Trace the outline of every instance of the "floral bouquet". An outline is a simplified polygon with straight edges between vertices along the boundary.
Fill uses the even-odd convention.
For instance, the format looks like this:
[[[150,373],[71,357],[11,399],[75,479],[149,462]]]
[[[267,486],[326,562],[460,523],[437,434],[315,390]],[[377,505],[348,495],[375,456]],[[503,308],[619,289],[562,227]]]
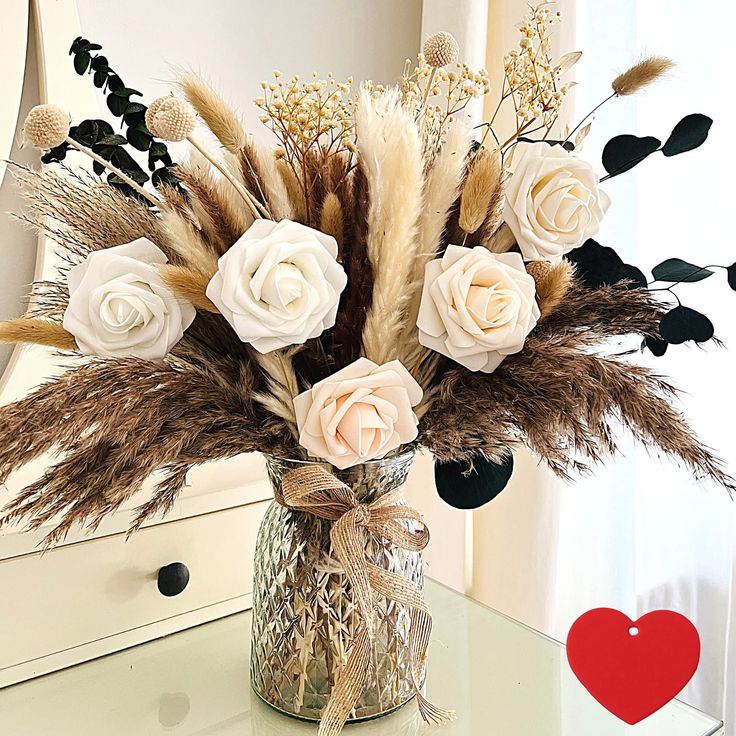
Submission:
[[[415,695],[427,722],[451,717],[421,697],[431,619],[422,600],[420,551],[428,539],[421,517],[396,496],[417,446],[434,454],[438,492],[452,505],[469,509],[493,498],[512,475],[512,449],[525,445],[563,479],[616,452],[618,423],[640,440],[731,489],[731,481],[672,405],[674,389],[651,370],[610,351],[611,338],[634,336],[633,348],[662,354],[669,345],[712,338],[709,318],[683,305],[670,309],[640,271],[594,240],[610,202],[600,185],[657,152],[672,157],[704,143],[711,121],[703,115],[686,116],[663,144],[654,137],[616,136],[603,150],[604,177],[579,153],[591,116],[570,131],[556,132],[559,111],[572,84],[566,77],[581,53],[551,58],[549,35],[559,17],[544,4],[524,18],[519,48],[507,54],[497,109],[513,104],[517,125],[510,138],[498,135],[494,115],[476,130],[465,124],[465,107],[491,92],[487,74],[457,63],[459,46],[447,32],[429,36],[416,65],[408,63],[396,88],[364,82],[354,96],[350,80],[285,78],[277,70],[256,101],[276,147],[258,146],[223,100],[197,76],[181,78],[180,93],[143,105],[87,39],[76,39],[71,50],[78,73],[91,73],[123,127],[119,133],[101,119],[73,125],[62,109],[45,104],[30,111],[24,135],[54,165],[35,171],[14,165],[28,207],[18,216],[56,241],[62,261],[58,280],[34,283],[27,316],[0,324],[1,340],[37,343],[90,358],[0,411],[0,480],[48,449],[61,453],[55,464],[5,506],[4,523],[21,521],[33,528],[55,519],[47,544],[59,541],[77,522],[93,528],[134,494],[154,470],[159,484],[135,516],[134,527],[171,508],[193,465],[252,451],[265,452],[277,502],[264,523],[256,568],[253,677],[257,693],[286,712],[322,719],[322,733],[338,733],[345,720],[382,713]],[[608,101],[637,92],[666,73],[671,62],[650,56],[614,79]],[[672,258],[654,268],[654,280],[672,285],[708,277],[713,270]],[[60,162],[74,149],[92,157],[95,175],[73,171]],[[193,155],[174,164],[165,142],[187,140]],[[219,142],[216,150],[194,131],[201,120]],[[317,685],[307,663],[321,658],[321,685]],[[129,151],[146,152],[150,177]],[[328,588],[346,604],[325,603]]]

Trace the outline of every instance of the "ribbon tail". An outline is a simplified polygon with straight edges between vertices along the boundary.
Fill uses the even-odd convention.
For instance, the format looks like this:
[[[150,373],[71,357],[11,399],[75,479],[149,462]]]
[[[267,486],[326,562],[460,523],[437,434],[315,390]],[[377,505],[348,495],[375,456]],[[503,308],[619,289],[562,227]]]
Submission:
[[[361,632],[357,637],[351,651],[346,664],[339,673],[328,703],[322,714],[318,731],[318,736],[336,736],[340,733],[363,689],[370,669],[371,642],[367,629],[363,626]]]

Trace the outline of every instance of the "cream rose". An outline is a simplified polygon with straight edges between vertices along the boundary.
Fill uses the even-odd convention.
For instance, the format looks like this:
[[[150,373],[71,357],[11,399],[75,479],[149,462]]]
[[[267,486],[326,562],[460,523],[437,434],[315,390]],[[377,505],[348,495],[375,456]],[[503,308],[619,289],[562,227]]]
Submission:
[[[276,222],[259,218],[219,260],[218,270],[209,283],[206,292],[243,342],[249,343],[262,354],[319,336],[325,329],[334,325],[340,294],[345,287],[347,279],[341,265],[336,261],[337,244],[334,238],[306,226],[287,220]]]
[[[416,438],[418,420],[412,409],[421,399],[423,390],[399,361],[392,361],[380,366],[365,358],[360,358],[348,366],[314,385],[311,389],[296,396],[293,401],[296,413],[300,444],[314,457],[322,458],[338,468],[343,469],[373,459],[384,457],[387,453]]]
[[[445,355],[473,371],[494,372],[505,356],[520,351],[528,334],[535,325],[540,315],[535,298],[535,282],[526,271],[521,256],[516,253],[493,254],[479,245],[471,249],[450,244],[442,258],[431,261],[426,267],[423,291],[417,323],[419,330],[419,341],[422,345]]]
[[[579,246],[598,232],[601,219],[610,205],[609,197],[599,187],[599,180],[589,163],[574,156],[559,145],[550,145],[544,142],[522,143],[515,145],[510,169],[511,173],[506,185],[503,217],[514,235],[525,260],[542,260],[557,261],[566,253]]]
[[[106,357],[135,357],[152,360],[163,358],[182,337],[184,331],[194,320],[196,312],[191,304],[175,296],[163,280],[156,265],[167,263],[167,259],[162,251],[146,238],[140,238],[132,242],[90,253],[84,262],[71,268],[68,274],[69,302],[64,315],[63,327],[73,334],[80,350],[85,354]]]

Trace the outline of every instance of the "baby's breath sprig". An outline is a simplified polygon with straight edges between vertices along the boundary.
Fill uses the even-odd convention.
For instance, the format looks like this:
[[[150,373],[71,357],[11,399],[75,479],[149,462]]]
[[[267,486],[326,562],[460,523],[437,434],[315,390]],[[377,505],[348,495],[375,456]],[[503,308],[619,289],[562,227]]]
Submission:
[[[327,79],[318,79],[315,71],[310,81],[302,82],[298,76],[294,76],[288,81],[284,81],[282,73],[277,70],[273,72],[273,82],[261,81],[263,95],[255,99],[255,103],[263,111],[259,119],[271,129],[281,144],[276,153],[294,171],[304,197],[307,217],[310,211],[310,198],[319,174],[330,157],[342,154],[352,155],[355,151],[354,102],[350,99],[352,76],[345,82],[338,82],[330,72]]]
[[[549,135],[559,115],[560,109],[567,94],[575,82],[562,82],[561,76],[580,58],[580,52],[573,52],[554,62],[551,52],[551,34],[555,25],[560,22],[561,14],[549,8],[550,3],[544,3],[530,9],[519,26],[521,36],[518,49],[511,50],[504,56],[504,80],[499,102],[487,125],[486,135],[491,131],[497,115],[504,103],[510,99],[514,107],[517,124],[515,133],[501,144],[502,149],[522,135],[544,130],[543,139]]]

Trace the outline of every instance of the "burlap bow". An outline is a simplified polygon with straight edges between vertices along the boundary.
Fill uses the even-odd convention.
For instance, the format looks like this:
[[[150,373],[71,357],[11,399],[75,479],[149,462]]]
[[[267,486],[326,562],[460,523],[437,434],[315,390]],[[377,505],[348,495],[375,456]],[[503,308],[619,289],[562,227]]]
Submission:
[[[283,506],[308,513],[333,522],[330,535],[333,552],[350,581],[353,598],[360,615],[360,622],[347,662],[340,672],[320,722],[318,736],[335,736],[339,734],[362,691],[370,672],[373,643],[373,591],[412,609],[409,643],[413,684],[421,717],[428,723],[439,724],[454,719],[454,712],[441,709],[431,704],[420,692],[422,670],[431,633],[432,619],[418,586],[403,576],[376,566],[366,555],[367,534],[373,534],[409,551],[421,551],[429,542],[429,532],[417,511],[399,502],[399,491],[389,492],[369,503],[361,504],[351,489],[322,467],[312,464],[289,472],[282,478],[281,491],[276,493],[276,500]],[[401,519],[414,522],[415,532],[400,524]]]

